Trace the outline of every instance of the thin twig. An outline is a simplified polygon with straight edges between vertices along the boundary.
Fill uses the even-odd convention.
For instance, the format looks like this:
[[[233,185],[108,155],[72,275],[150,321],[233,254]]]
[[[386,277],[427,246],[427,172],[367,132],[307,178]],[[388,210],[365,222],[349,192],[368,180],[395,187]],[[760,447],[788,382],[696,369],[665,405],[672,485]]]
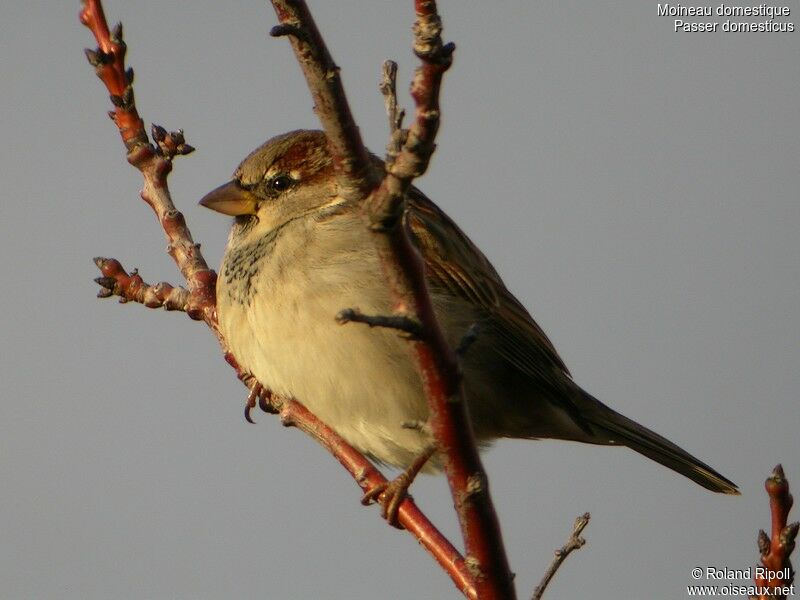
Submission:
[[[108,90],[114,110],[109,113],[119,131],[127,151],[128,162],[143,174],[143,186],[141,196],[156,214],[168,241],[168,251],[186,280],[189,296],[185,304],[187,314],[194,319],[202,319],[215,329],[215,295],[216,273],[208,267],[197,244],[193,240],[182,213],[177,210],[172,200],[167,183],[175,155],[187,154],[193,150],[185,141],[182,131],[169,133],[162,127],[154,126],[153,131],[157,146],[150,143],[136,106],[133,87],[134,72],[125,65],[126,44],[123,39],[123,29],[121,23],[109,30],[100,0],[83,0],[79,17],[81,22],[91,30],[98,44],[98,49],[86,51],[86,56],[96,73]]]
[[[773,590],[774,593],[759,595],[758,599],[786,598],[785,590],[794,582],[794,571],[789,557],[794,549],[800,523],[787,524],[790,510],[793,504],[793,499],[782,466],[778,464],[764,484],[770,501],[771,521],[771,538],[762,529],[757,537],[761,563],[767,572],[756,571],[754,581],[757,587]]]
[[[553,560],[534,591],[532,596],[532,600],[540,600],[547,586],[570,553],[581,548],[587,542],[580,535],[590,521],[590,513],[587,512],[576,518],[573,527],[572,532],[566,544],[555,551]]]
[[[402,212],[406,193],[413,180],[425,173],[435,148],[435,139],[440,121],[439,92],[443,76],[452,64],[452,56],[456,46],[452,43],[444,44],[441,37],[442,23],[434,0],[415,0],[414,51],[422,63],[416,68],[411,87],[411,94],[415,104],[414,119],[406,134],[403,146],[392,165],[387,165],[387,173],[379,193],[369,200],[368,211],[373,226],[378,227],[387,222],[393,222]]]
[[[389,122],[390,130],[390,134],[401,128],[404,111],[402,109],[398,111],[398,105],[396,87],[397,63],[391,60],[387,60],[383,62],[382,71],[382,78],[379,88],[384,98],[385,108]]]
[[[271,31],[273,35],[289,37],[297,60],[305,76],[314,104],[314,109],[326,134],[339,185],[340,195],[349,200],[358,201],[371,191],[378,180],[378,175],[362,142],[358,128],[352,116],[341,80],[339,67],[335,64],[305,2],[300,0],[271,0],[280,24]]]
[[[398,107],[396,82],[397,70],[397,65],[394,61],[386,60],[383,64],[381,82],[379,88],[384,98],[385,108],[389,122],[390,140],[387,145],[387,152],[385,162],[387,168],[391,168],[400,152],[406,139],[406,131],[401,127],[406,112]]]
[[[401,315],[365,315],[356,309],[348,308],[340,311],[336,316],[336,320],[339,324],[356,323],[367,324],[370,328],[377,327],[391,329],[398,331],[406,335],[410,339],[419,339],[424,335],[424,331],[420,323],[414,319]]]
[[[168,283],[162,282],[152,285],[145,283],[136,269],[128,273],[117,260],[97,257],[94,262],[103,275],[94,280],[100,287],[97,296],[102,299],[117,295],[122,303],[129,302],[139,303],[149,308],[162,308],[186,312],[189,308],[189,292],[185,288],[175,287]]]

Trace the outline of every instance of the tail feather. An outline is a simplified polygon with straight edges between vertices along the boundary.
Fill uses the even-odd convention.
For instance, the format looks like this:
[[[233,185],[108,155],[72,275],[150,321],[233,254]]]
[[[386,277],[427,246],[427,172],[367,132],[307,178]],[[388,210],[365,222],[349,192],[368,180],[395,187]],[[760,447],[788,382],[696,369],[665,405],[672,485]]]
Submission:
[[[669,440],[609,408],[584,391],[589,406],[581,407],[581,415],[591,426],[600,437],[608,436],[607,443],[624,445],[661,464],[683,475],[709,490],[720,493],[736,495],[740,493],[736,485],[731,481]]]

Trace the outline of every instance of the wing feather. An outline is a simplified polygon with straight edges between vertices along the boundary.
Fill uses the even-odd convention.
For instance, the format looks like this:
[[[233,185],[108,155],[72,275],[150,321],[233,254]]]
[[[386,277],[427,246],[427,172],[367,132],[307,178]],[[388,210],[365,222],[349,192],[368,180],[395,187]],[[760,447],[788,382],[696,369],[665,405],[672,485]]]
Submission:
[[[555,374],[569,375],[569,371],[550,340],[522,305],[511,293],[487,258],[447,215],[417,189],[412,187],[409,192],[406,222],[425,262],[428,281],[432,287],[444,288],[457,297],[462,297],[478,308],[485,318],[486,324],[494,331],[497,343],[492,346],[504,359],[521,371],[535,378],[553,383]]]

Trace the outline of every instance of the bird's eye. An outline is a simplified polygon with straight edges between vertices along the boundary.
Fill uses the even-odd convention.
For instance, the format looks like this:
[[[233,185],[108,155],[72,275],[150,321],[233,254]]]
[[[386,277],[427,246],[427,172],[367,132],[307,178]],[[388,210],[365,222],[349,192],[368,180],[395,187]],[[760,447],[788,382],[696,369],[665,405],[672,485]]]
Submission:
[[[293,185],[294,181],[290,176],[283,174],[275,176],[268,181],[268,186],[271,191],[277,192],[281,192],[286,190]]]

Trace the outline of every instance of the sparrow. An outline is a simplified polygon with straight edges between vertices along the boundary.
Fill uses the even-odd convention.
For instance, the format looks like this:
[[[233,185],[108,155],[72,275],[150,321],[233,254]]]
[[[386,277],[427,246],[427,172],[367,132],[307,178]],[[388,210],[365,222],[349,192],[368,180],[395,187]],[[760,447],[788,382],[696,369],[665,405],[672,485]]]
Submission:
[[[271,392],[298,400],[350,444],[376,462],[405,468],[430,452],[434,442],[427,427],[410,427],[408,423],[426,423],[429,411],[411,345],[397,331],[336,322],[342,309],[354,308],[367,315],[392,315],[393,305],[372,236],[355,205],[340,197],[324,132],[299,130],[272,138],[247,156],[236,169],[232,180],[208,193],[199,204],[234,218],[216,285],[219,328],[239,365]],[[560,439],[591,444],[628,447],[717,493],[738,494],[737,485],[670,441],[606,406],[576,384],[550,340],[504,283],[488,259],[441,209],[412,185],[408,192],[403,224],[424,261],[426,280],[438,321],[453,348],[470,328],[477,325],[478,335],[461,360],[465,395],[476,441],[482,448],[497,438]],[[424,469],[433,471],[441,464],[435,453]]]

